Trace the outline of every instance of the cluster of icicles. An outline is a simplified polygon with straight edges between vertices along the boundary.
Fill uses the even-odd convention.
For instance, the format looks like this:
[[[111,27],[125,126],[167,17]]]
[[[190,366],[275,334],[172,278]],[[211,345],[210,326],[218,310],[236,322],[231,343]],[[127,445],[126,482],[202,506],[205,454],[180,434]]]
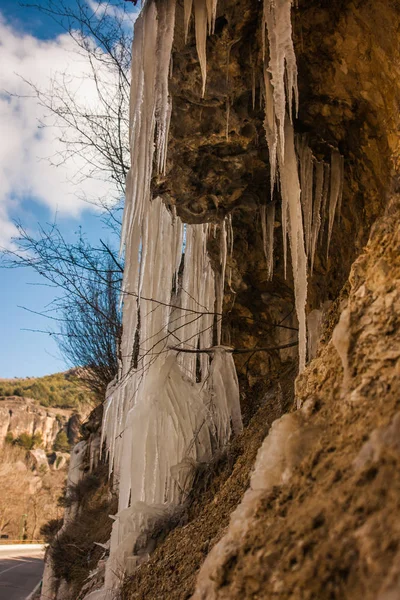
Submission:
[[[231,216],[219,226],[220,265],[213,270],[207,251],[207,244],[211,231],[211,225],[183,225],[171,207],[166,207],[161,198],[151,198],[151,181],[154,165],[158,173],[165,173],[168,135],[172,110],[168,87],[177,0],[147,0],[136,23],[133,46],[132,85],[130,116],[131,170],[128,176],[122,238],[126,260],[123,287],[123,332],[119,378],[110,386],[104,412],[103,432],[114,480],[119,488],[119,505],[112,531],[110,553],[106,568],[105,588],[89,595],[92,600],[111,597],[120,576],[135,564],[134,549],[139,537],[154,521],[179,503],[190,488],[194,463],[211,459],[216,450],[226,444],[232,432],[239,433],[242,427],[237,378],[231,353],[221,346],[221,319],[225,280],[227,256],[232,252],[233,235]],[[332,153],[332,168],[316,161],[304,140],[299,140],[296,154],[292,117],[293,98],[297,107],[297,70],[291,30],[291,0],[264,0],[263,36],[264,44],[265,127],[270,156],[272,191],[278,176],[282,198],[282,223],[286,266],[287,242],[289,238],[295,289],[295,300],[299,326],[299,368],[304,369],[306,357],[306,335],[307,253],[312,266],[317,241],[325,213],[329,213],[329,239],[331,234],[336,205],[340,203],[342,163],[339,153]],[[184,24],[186,36],[194,13],[196,42],[203,80],[203,96],[206,88],[206,39],[215,27],[217,0],[184,0]],[[273,205],[267,203],[263,216],[264,243],[270,277],[273,271],[273,234],[275,215]],[[207,353],[176,352],[176,348],[188,350],[213,349]]]

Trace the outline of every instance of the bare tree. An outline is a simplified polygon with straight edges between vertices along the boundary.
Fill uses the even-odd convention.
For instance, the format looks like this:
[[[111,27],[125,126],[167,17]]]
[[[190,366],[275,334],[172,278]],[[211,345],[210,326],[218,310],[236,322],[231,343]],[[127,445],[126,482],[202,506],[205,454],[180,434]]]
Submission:
[[[122,201],[129,164],[129,112],[131,44],[133,31],[131,6],[122,0],[97,1],[77,0],[73,3],[62,0],[48,0],[43,2],[24,4],[25,9],[35,9],[53,19],[61,30],[70,36],[95,92],[95,101],[89,105],[79,91],[80,81],[74,81],[68,72],[54,74],[48,89],[39,89],[33,81],[27,81],[33,97],[41,106],[45,116],[39,126],[54,127],[61,142],[61,151],[48,159],[56,167],[77,156],[84,161],[86,168],[76,173],[77,185],[86,177],[114,183],[112,197],[87,199],[102,209],[102,216],[109,229],[109,233],[119,238],[121,222]],[[17,222],[17,235],[13,241],[13,249],[3,250],[2,265],[6,267],[28,267],[34,270],[59,292],[52,304],[39,314],[44,315],[55,325],[46,332],[56,338],[59,347],[67,362],[74,366],[84,367],[83,373],[92,390],[103,396],[106,386],[117,373],[118,348],[121,332],[121,317],[119,305],[119,294],[122,278],[123,264],[113,246],[102,241],[96,248],[89,243],[81,231],[73,241],[67,241],[56,224],[42,226],[36,235]]]
[[[117,198],[123,197],[126,176],[129,169],[129,109],[131,49],[133,30],[132,12],[127,9],[127,4],[121,0],[99,2],[83,0],[76,0],[74,4],[63,0],[49,0],[39,4],[31,3],[23,6],[34,8],[52,18],[74,41],[76,51],[86,66],[85,76],[90,79],[96,92],[95,102],[89,105],[76,91],[77,87],[68,72],[56,73],[47,89],[39,89],[32,80],[28,82],[33,94],[48,116],[41,124],[43,127],[56,125],[61,134],[62,150],[55,156],[49,158],[56,167],[77,155],[86,161],[87,169],[82,173],[77,173],[77,181],[81,177],[90,177],[114,182]],[[95,201],[106,207],[110,206],[110,199],[99,199]]]
[[[14,240],[14,249],[4,250],[2,260],[3,268],[30,267],[47,281],[47,285],[54,287],[59,293],[50,305],[39,314],[55,324],[45,332],[55,337],[64,358],[73,366],[83,367],[82,377],[93,391],[103,396],[107,385],[117,373],[119,344],[121,333],[121,317],[119,295],[122,280],[123,266],[116,257],[116,254],[107,243],[100,241],[100,247],[95,247],[88,243],[81,231],[71,243],[67,241],[56,224],[40,227],[38,235],[32,235],[21,224],[17,224],[18,235]]]

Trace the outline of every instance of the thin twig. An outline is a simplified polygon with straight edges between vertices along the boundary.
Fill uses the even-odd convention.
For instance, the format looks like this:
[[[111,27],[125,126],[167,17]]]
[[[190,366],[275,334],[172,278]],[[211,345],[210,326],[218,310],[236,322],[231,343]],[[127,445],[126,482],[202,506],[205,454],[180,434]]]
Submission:
[[[232,348],[224,347],[224,351],[234,354],[241,354],[259,352],[267,352],[286,349],[297,346],[299,341],[295,341],[284,345],[272,347],[266,347],[245,349],[241,348]],[[215,352],[219,347],[214,347],[206,349],[190,349],[175,347],[170,347],[167,349],[183,353],[205,354],[209,354]]]

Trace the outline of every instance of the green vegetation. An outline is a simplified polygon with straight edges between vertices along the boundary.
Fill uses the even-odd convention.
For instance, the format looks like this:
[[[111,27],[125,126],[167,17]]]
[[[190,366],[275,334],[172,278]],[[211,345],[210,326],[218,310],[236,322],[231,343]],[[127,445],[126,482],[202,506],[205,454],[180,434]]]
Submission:
[[[57,433],[54,443],[53,447],[55,451],[66,452],[70,452],[70,446],[66,432],[62,430]]]
[[[12,444],[14,441],[14,437],[12,432],[10,431],[6,434],[5,441],[7,443]]]
[[[78,409],[85,404],[95,404],[95,399],[94,394],[88,390],[79,378],[74,374],[69,371],[65,373],[59,373],[39,378],[0,380],[0,397],[17,396],[31,398],[38,401],[42,406],[66,409]]]
[[[26,450],[31,450],[42,446],[43,440],[41,433],[36,433],[32,435],[26,432],[23,433],[16,438],[14,438],[12,432],[8,432],[5,439],[6,443],[18,446]]]

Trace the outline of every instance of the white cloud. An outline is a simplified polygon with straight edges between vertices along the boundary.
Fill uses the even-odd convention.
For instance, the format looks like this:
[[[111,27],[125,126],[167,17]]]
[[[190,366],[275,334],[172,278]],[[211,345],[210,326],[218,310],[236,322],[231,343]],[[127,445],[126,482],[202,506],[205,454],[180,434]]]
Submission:
[[[138,7],[134,8],[130,3],[124,6],[111,4],[108,0],[87,0],[87,4],[96,15],[100,18],[106,15],[110,16],[123,23],[127,28],[131,28],[138,16],[140,11]]]
[[[48,89],[52,79],[58,73],[67,73],[69,90],[87,106],[95,106],[98,101],[94,82],[89,76],[88,60],[76,53],[75,43],[67,33],[49,41],[42,41],[32,36],[17,31],[5,21],[0,12],[0,221],[0,245],[7,245],[13,230],[9,215],[23,199],[32,198],[46,206],[53,212],[57,210],[60,215],[78,216],[87,205],[82,199],[82,195],[91,198],[104,197],[112,193],[111,184],[104,181],[82,178],[78,187],[76,183],[76,173],[85,173],[88,167],[84,158],[79,155],[56,168],[46,159],[56,156],[63,148],[59,138],[62,132],[55,127],[41,128],[40,124],[46,117],[46,111],[33,97],[22,97],[33,94],[25,80],[29,80],[40,89]]]

